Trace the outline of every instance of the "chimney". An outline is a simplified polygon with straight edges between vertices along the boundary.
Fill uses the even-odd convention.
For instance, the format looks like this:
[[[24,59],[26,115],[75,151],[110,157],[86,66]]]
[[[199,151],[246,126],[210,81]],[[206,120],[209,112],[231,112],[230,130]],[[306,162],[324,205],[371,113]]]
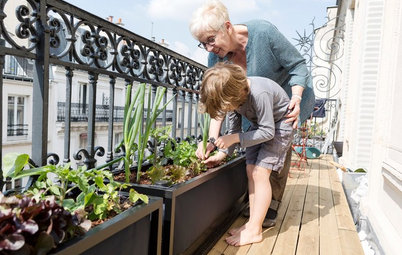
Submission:
[[[166,41],[164,41],[166,40],[162,38],[160,43],[159,44],[165,47],[169,47],[169,43]]]
[[[125,26],[124,25],[122,22],[122,18],[118,18],[118,22],[116,24],[121,26]]]
[[[113,22],[113,16],[108,16],[107,19],[109,22]]]

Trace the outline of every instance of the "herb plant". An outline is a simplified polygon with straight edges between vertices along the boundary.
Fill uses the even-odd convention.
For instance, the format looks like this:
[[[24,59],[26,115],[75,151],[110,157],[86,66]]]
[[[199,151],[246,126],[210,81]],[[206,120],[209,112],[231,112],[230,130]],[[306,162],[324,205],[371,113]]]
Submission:
[[[136,148],[138,153],[137,182],[139,181],[141,173],[142,163],[144,158],[144,154],[152,128],[159,114],[163,111],[173,98],[161,107],[162,100],[167,88],[161,87],[157,87],[155,99],[152,105],[152,111],[151,108],[151,86],[148,90],[148,96],[147,113],[144,132],[142,134],[141,129],[143,121],[143,117],[145,97],[145,84],[140,84],[132,99],[131,96],[131,84],[127,88],[124,116],[123,137],[123,141],[126,151],[124,159],[125,173],[126,182],[129,183],[130,169],[133,161],[133,156]],[[138,141],[137,145],[134,144]]]
[[[206,153],[207,145],[209,137],[209,131],[210,123],[211,119],[209,114],[208,113],[204,113],[203,116],[203,121],[200,122],[200,124],[202,131],[202,136],[203,146],[204,154]]]

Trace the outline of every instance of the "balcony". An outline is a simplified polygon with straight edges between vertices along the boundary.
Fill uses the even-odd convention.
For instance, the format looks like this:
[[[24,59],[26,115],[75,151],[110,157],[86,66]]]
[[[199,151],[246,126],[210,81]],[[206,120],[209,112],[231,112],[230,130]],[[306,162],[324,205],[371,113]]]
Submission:
[[[172,129],[170,137],[184,139],[190,136],[198,137],[201,133],[199,126],[201,117],[196,113],[200,83],[206,67],[166,48],[60,0],[45,0],[43,1],[29,1],[30,6],[14,6],[15,11],[7,13],[7,16],[16,16],[18,30],[14,36],[15,27],[8,27],[1,18],[3,44],[0,48],[0,58],[15,57],[38,61],[39,65],[34,65],[32,78],[33,92],[27,97],[32,99],[32,142],[27,149],[32,165],[44,166],[50,164],[62,165],[77,161],[84,162],[88,169],[98,168],[101,157],[106,162],[113,162],[117,157],[114,146],[121,138],[115,124],[123,122],[124,108],[115,93],[117,85],[128,90],[133,84],[146,83],[149,87],[146,97],[151,99],[155,98],[157,87],[165,87],[168,91],[163,98],[163,103],[167,102],[169,94],[173,97],[168,109],[163,111],[157,119],[157,124],[163,126],[172,123]],[[210,250],[210,254],[266,254],[270,251],[280,254],[298,253],[303,254],[317,254],[332,250],[336,253],[355,251],[360,254],[356,232],[353,228],[350,213],[348,214],[343,191],[333,169],[327,163],[328,159],[325,155],[322,159],[310,161],[311,165],[304,174],[295,172],[289,180],[278,223],[274,229],[264,232],[264,242],[239,248],[227,246],[223,240],[225,235],[219,237],[214,247],[209,242],[204,253]],[[173,200],[183,191],[170,193],[164,187],[160,193],[168,194],[173,201],[162,208],[160,199],[158,211],[151,217],[160,219],[149,224],[159,226],[157,234],[152,234],[155,254],[161,254],[160,245],[162,215],[174,220],[165,220],[165,226],[172,224],[176,221],[173,207],[179,200]],[[74,99],[73,83],[79,78],[77,73],[85,73],[88,90],[88,104],[73,103]],[[56,66],[64,71],[62,77],[52,80],[54,92],[58,101],[51,105],[49,77],[52,73],[51,66]],[[7,136],[28,136],[28,124],[7,127]],[[86,142],[85,146],[77,147],[78,142],[73,140],[75,135],[71,130],[72,122],[82,122],[80,137]],[[108,105],[95,104],[100,96],[98,84],[108,88]],[[15,188],[18,184],[12,184],[10,180],[0,179],[1,190]],[[163,230],[165,240],[174,238],[174,228]],[[0,96],[9,77],[7,73],[1,73],[5,79],[0,80]],[[189,189],[208,180],[189,181]],[[54,125],[64,123],[62,132],[54,133]],[[162,252],[172,255],[172,240]],[[202,247],[205,236],[200,235],[199,240],[193,242]],[[234,226],[246,222],[241,216],[235,221]],[[144,109],[141,128],[143,128],[148,111]],[[2,146],[0,144],[0,167],[3,161]],[[0,133],[2,135],[3,121],[0,117]],[[207,213],[208,209],[205,207],[197,213]],[[228,223],[218,231],[223,231],[231,225]],[[102,130],[96,129],[98,123],[103,123]],[[55,149],[60,149],[61,153],[56,153],[48,148]],[[101,131],[105,134],[104,139],[99,138]],[[211,176],[217,175],[215,170],[211,170]],[[323,133],[318,133],[319,139],[323,139]],[[234,193],[232,189],[221,193]],[[244,197],[239,203],[245,205]],[[140,217],[151,218],[142,213]],[[1,7],[4,13],[5,0]],[[4,107],[0,104],[0,114]],[[19,153],[24,149],[16,148]],[[211,236],[217,234],[208,232]],[[4,137],[0,136],[1,143]]]

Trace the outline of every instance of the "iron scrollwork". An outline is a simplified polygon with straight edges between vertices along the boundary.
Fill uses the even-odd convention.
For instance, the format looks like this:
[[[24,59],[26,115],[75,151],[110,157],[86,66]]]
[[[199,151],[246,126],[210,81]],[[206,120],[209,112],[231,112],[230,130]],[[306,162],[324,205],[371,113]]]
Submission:
[[[103,19],[85,16],[81,9],[71,6],[69,13],[63,7],[67,3],[54,1],[52,6],[48,4],[46,8],[46,16],[45,33],[49,33],[50,37],[49,46],[51,55],[60,65],[60,61],[65,62],[67,66],[71,63],[104,70],[112,74],[136,77],[143,79],[185,88],[198,87],[203,73],[195,70],[206,68],[152,42],[139,38],[136,34],[119,31],[116,25],[108,25]],[[41,7],[39,1],[27,0],[27,5],[19,5],[16,10],[14,19],[17,19],[18,24],[15,29],[16,37],[20,40],[14,40],[6,25],[5,19],[12,18],[0,16],[1,28],[1,34],[12,47],[34,53],[39,37],[35,23],[41,21],[38,14]],[[7,1],[3,1],[0,7],[3,12]],[[17,44],[22,41],[28,40],[27,46]]]

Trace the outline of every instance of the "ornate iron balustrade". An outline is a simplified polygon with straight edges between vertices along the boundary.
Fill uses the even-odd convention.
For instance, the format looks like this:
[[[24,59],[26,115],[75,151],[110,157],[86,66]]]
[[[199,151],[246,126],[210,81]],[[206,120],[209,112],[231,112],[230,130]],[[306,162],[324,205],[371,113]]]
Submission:
[[[72,103],[71,106],[71,122],[83,122],[88,121],[88,104]],[[96,105],[95,121],[100,122],[108,122],[109,118],[109,105]],[[65,121],[65,112],[66,106],[65,102],[57,102],[57,122],[61,122]],[[113,122],[123,122],[124,116],[124,107],[120,106],[114,106],[114,117]],[[171,122],[173,118],[173,110],[166,110],[166,121]],[[158,123],[164,121],[160,115],[157,119]],[[147,109],[144,110],[144,116],[148,115],[147,114]]]
[[[172,123],[185,122],[184,110],[180,116],[176,115],[179,101],[184,109],[187,102],[187,135],[196,135],[199,131],[194,123],[198,123],[197,115],[193,118],[193,106],[197,107],[198,93],[201,78],[206,67],[196,62],[162,46],[61,0],[26,0],[26,4],[16,5],[15,1],[0,0],[0,33],[3,40],[0,46],[0,70],[4,69],[4,61],[6,56],[14,56],[33,60],[33,92],[32,99],[35,118],[32,124],[32,160],[39,165],[46,165],[48,151],[47,147],[49,116],[48,108],[49,104],[49,66],[54,65],[64,67],[66,79],[65,103],[66,111],[65,115],[64,162],[70,162],[70,130],[72,119],[72,83],[75,70],[86,71],[88,75],[89,100],[88,105],[88,146],[83,154],[89,167],[95,164],[95,154],[102,157],[107,151],[107,160],[113,160],[113,121],[115,117],[115,88],[116,80],[124,80],[126,86],[135,82],[144,82],[152,85],[152,94],[155,95],[157,86],[163,86],[168,88],[170,94],[176,95],[172,105],[173,110]],[[109,77],[110,95],[109,105],[108,132],[109,136],[107,145],[95,146],[95,134],[97,83],[100,75]],[[3,95],[3,72],[0,76],[0,95]],[[3,127],[2,118],[3,106],[0,104],[0,128]],[[177,137],[176,125],[173,125],[172,136]],[[182,125],[179,136],[184,137],[184,125]],[[161,116],[166,124],[166,111]],[[191,133],[191,127],[195,127],[195,134]],[[0,142],[2,142],[2,130],[0,129]],[[11,5],[14,10],[6,12]],[[0,167],[2,156],[0,148]],[[167,96],[163,99],[166,103]]]
[[[28,134],[28,124],[10,124],[12,125],[7,125],[7,136],[27,136]]]

